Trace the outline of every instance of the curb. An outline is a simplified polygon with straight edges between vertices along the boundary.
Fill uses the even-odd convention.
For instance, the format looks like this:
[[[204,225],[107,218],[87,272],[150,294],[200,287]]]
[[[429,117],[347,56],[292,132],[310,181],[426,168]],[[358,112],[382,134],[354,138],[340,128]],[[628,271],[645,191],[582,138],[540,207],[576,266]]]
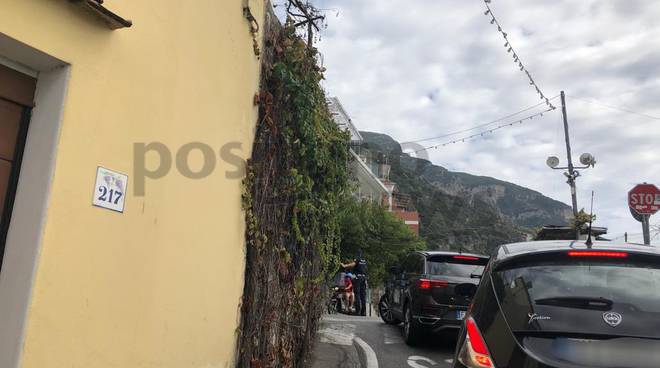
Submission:
[[[358,337],[355,337],[353,341],[353,345],[357,351],[360,362],[362,368],[378,368],[378,362],[376,354],[373,350],[365,341]]]

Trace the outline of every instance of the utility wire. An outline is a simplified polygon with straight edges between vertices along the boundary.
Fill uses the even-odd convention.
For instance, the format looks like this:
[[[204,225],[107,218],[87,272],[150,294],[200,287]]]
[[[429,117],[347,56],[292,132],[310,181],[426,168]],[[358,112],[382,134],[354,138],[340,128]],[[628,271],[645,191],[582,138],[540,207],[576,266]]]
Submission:
[[[505,120],[511,118],[524,112],[526,112],[546,103],[542,102],[535,105],[526,108],[516,112],[492,121],[461,130],[448,133],[438,136],[427,138],[420,139],[408,141],[401,144],[410,143],[416,143],[434,140],[451,136],[479,129]],[[554,96],[548,100],[553,100],[559,97],[559,95]]]
[[[531,120],[535,117],[539,116],[543,116],[544,113],[550,112],[554,110],[554,108],[549,108],[545,110],[512,122],[499,125],[493,128],[461,138],[435,145],[430,146],[414,151],[414,153],[418,153],[426,150],[433,149],[446,146],[450,144],[461,143],[466,142],[464,141],[469,140],[484,136],[486,134],[491,134],[496,131],[502,129],[513,126],[515,124],[521,124],[527,120]]]
[[[490,23],[496,25],[499,33],[502,35],[505,42],[504,47],[507,48],[507,52],[512,54],[513,60],[518,66],[521,72],[524,72],[529,80],[531,86],[535,88],[536,92],[548,107],[555,110],[555,106],[550,102],[550,99],[545,96],[525,66],[517,53],[513,48],[508,38],[508,34],[504,32],[501,25],[493,13],[489,5],[491,2],[491,0],[483,0],[487,10],[483,14],[487,16],[490,15],[492,19]]]
[[[638,112],[628,109],[611,105],[610,105],[595,101],[591,101],[586,99],[579,98],[571,96],[571,98],[580,101],[585,102],[591,104],[597,105],[619,111],[637,115],[640,116],[656,120],[660,120],[660,117],[653,116],[648,114]]]

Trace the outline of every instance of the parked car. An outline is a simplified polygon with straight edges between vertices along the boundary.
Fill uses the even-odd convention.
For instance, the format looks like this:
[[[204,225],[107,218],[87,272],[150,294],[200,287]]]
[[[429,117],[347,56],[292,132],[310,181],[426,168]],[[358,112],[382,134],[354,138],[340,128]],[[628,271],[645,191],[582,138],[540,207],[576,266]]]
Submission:
[[[473,367],[484,368],[501,367],[558,368],[579,367],[620,368],[626,367],[647,368],[660,366],[660,251],[654,247],[634,245],[617,245],[611,242],[596,242],[590,247],[583,242],[569,241],[544,241],[502,245],[488,265],[460,333],[453,368]]]
[[[384,322],[391,324],[404,323],[403,333],[405,342],[414,346],[427,332],[438,332],[449,329],[459,329],[484,268],[488,261],[487,256],[454,252],[429,251],[411,253],[404,260],[402,266],[390,268],[391,278],[379,303],[379,313]]]

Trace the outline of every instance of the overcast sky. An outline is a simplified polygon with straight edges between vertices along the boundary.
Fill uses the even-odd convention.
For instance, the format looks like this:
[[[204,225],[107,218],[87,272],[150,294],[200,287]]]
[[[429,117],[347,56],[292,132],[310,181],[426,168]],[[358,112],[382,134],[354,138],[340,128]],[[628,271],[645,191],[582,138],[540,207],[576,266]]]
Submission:
[[[329,94],[339,98],[359,129],[385,133],[402,142],[436,136],[485,123],[538,103],[540,99],[507,52],[502,37],[484,14],[486,8],[481,0],[418,0],[396,1],[368,0],[315,0],[316,6],[326,9],[328,27],[323,33],[319,45],[327,72],[325,86]],[[596,191],[595,211],[598,215],[597,225],[610,227],[610,237],[641,232],[641,225],[631,218],[627,206],[627,192],[637,183],[646,181],[660,185],[660,120],[622,112],[584,101],[594,101],[660,117],[660,2],[648,0],[558,0],[548,1],[492,0],[490,6],[525,65],[546,95],[550,97],[566,92],[574,160],[583,152],[591,152],[599,161],[595,168],[584,171],[577,184],[579,206],[588,209],[591,190]],[[427,151],[431,161],[451,170],[490,176],[524,186],[570,204],[570,191],[561,172],[551,170],[544,164],[548,155],[557,155],[566,163],[560,108],[553,112],[483,138]],[[653,223],[660,223],[659,214],[651,218]],[[445,138],[423,144],[444,143]]]

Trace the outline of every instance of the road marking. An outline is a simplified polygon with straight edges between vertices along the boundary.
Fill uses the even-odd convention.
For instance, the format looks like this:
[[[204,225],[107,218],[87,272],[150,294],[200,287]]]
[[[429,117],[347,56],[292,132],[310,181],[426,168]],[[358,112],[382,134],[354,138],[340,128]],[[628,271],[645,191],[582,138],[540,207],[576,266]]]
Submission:
[[[455,361],[454,360],[450,358],[451,359],[446,359],[445,362],[451,364]]]
[[[352,345],[355,334],[356,325],[350,324],[336,324],[334,325],[325,326],[318,331],[319,337],[320,342],[325,343],[348,346]]]
[[[365,341],[358,337],[355,337],[354,340],[357,345],[359,350],[360,349],[364,352],[366,368],[378,368],[378,362],[376,354],[374,351]]]
[[[383,325],[384,344],[401,344],[403,343],[403,339],[401,335],[401,333],[398,327],[396,327],[388,325]]]
[[[423,365],[418,362],[424,362],[429,364],[432,366],[439,364],[434,361],[428,358],[421,356],[410,356],[407,361],[408,365],[413,368],[428,368],[428,366],[427,365]]]

